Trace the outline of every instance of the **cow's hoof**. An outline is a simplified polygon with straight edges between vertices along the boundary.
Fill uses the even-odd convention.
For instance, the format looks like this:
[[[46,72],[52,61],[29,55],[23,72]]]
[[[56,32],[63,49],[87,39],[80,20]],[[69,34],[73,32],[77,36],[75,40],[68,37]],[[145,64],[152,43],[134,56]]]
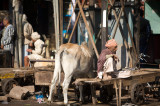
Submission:
[[[49,101],[45,102],[49,105],[51,105],[51,101]]]

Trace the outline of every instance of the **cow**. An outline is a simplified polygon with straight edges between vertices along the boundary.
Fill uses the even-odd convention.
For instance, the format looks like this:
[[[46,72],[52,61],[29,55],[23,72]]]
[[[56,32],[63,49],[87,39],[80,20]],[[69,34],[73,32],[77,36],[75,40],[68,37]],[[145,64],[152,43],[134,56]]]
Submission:
[[[56,84],[59,78],[59,86],[60,84],[61,72],[63,69],[64,73],[64,80],[62,86],[63,88],[64,104],[67,104],[68,102],[67,93],[69,85],[71,81],[72,76],[74,76],[76,78],[80,78],[93,77],[94,75],[92,68],[92,63],[93,55],[89,50],[86,43],[83,43],[80,45],[69,43],[61,45],[59,49],[55,55],[55,67],[52,81],[51,82],[50,93],[48,98],[48,102],[51,102],[52,95],[55,88]],[[82,96],[81,94],[80,96]]]

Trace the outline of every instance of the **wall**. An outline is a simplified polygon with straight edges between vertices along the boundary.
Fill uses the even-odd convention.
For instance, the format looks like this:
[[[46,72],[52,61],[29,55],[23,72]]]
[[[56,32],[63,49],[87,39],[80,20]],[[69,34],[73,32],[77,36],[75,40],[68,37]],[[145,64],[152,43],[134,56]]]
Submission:
[[[160,1],[156,0],[155,1],[151,0],[153,1],[150,0],[149,2],[145,2],[145,18],[150,21],[152,32],[154,34],[160,34],[160,6],[159,8],[160,4]]]

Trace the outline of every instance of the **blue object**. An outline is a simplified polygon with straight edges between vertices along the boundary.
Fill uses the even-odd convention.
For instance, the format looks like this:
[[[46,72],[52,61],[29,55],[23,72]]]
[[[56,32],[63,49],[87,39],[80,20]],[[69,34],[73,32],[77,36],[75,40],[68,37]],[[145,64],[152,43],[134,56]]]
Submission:
[[[35,99],[43,98],[45,97],[41,94],[39,94],[35,96],[37,98]]]

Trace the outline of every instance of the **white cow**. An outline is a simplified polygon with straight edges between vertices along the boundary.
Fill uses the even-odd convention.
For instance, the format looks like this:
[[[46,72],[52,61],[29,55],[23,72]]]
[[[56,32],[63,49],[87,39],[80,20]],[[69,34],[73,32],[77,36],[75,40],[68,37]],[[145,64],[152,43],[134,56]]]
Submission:
[[[68,44],[65,44],[61,45],[59,50],[58,51],[55,56],[55,66],[54,73],[51,86],[50,93],[48,100],[50,102],[52,97],[53,91],[55,88],[58,78],[59,76],[59,85],[60,83],[60,77],[62,69],[64,72],[64,77],[63,86],[62,84],[63,89],[64,103],[67,104],[68,102],[67,93],[70,82],[73,75],[77,78],[78,77],[93,77],[93,72],[91,68],[92,66],[92,55],[87,46],[83,42],[80,46],[76,44],[66,43]]]

